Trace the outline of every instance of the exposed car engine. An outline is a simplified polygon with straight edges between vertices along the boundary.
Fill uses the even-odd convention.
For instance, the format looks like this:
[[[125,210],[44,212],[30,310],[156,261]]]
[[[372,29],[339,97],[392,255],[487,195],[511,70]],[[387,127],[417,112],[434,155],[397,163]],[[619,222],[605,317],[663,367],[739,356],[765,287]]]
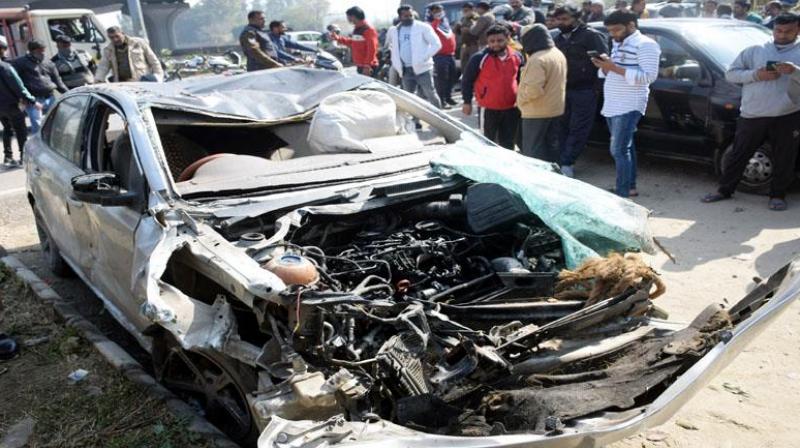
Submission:
[[[405,426],[434,433],[478,436],[519,431],[549,432],[563,425],[562,421],[615,406],[602,392],[628,403],[682,369],[680,362],[671,363],[671,370],[647,370],[646,365],[660,362],[663,348],[671,343],[673,335],[641,328],[644,316],[654,312],[649,291],[664,292],[658,276],[635,255],[616,255],[575,271],[566,271],[560,238],[529,211],[520,198],[497,184],[476,184],[446,197],[350,215],[315,215],[280,241],[266,243],[262,235],[244,235],[241,243],[257,261],[288,284],[282,294],[285,306],[263,305],[258,316],[262,331],[273,336],[261,359],[265,368],[255,402],[261,418],[324,419],[342,414],[351,421],[390,420]],[[586,399],[576,408],[569,394],[577,394],[585,381],[591,381],[602,396],[596,400]],[[622,391],[612,366],[622,362],[618,371],[640,366],[632,377],[637,386]],[[563,403],[537,391],[563,389]],[[587,340],[595,340],[600,348],[587,354],[580,352]],[[633,341],[643,342],[631,353]]]

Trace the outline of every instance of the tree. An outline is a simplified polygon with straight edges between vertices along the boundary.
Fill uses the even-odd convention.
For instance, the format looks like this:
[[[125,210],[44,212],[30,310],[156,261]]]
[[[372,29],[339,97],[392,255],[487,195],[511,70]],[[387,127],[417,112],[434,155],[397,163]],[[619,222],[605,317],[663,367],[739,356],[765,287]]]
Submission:
[[[268,22],[272,20],[283,20],[295,30],[321,30],[325,27],[324,18],[330,7],[329,0],[254,0],[249,4],[240,0],[202,0],[178,18],[175,25],[175,31],[179,47],[187,48],[230,45],[238,43],[238,36],[246,22],[247,12],[252,9],[263,10]]]
[[[198,4],[180,16],[175,25],[175,31],[180,47],[194,47],[228,45],[236,43],[240,30],[246,23],[247,5],[239,0],[201,0]]]

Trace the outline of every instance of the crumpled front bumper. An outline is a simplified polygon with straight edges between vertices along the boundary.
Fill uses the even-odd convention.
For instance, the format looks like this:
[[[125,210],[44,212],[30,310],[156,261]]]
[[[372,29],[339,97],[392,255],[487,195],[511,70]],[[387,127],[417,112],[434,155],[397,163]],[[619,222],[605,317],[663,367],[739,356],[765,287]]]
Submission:
[[[682,406],[724,368],[757,336],[800,296],[800,259],[796,259],[768,279],[730,310],[747,315],[750,307],[757,308],[747,317],[736,324],[730,335],[717,344],[649,405],[619,413],[606,413],[590,418],[583,418],[558,433],[539,434],[521,434],[481,437],[462,437],[435,435],[412,430],[386,421],[370,422],[348,422],[340,416],[324,421],[297,420],[292,421],[274,417],[258,439],[258,448],[289,448],[339,446],[346,447],[411,448],[440,446],[473,448],[494,447],[579,448],[600,447],[665,423]]]

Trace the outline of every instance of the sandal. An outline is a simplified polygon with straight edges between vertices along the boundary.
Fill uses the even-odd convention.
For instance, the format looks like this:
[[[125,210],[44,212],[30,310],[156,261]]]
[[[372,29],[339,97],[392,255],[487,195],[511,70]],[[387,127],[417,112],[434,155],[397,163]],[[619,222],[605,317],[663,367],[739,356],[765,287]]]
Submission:
[[[716,192],[718,193],[712,193],[708,194],[701,199],[701,202],[706,203],[711,203],[718,202],[724,200],[731,199],[732,195],[727,195],[720,193]]]
[[[769,209],[775,211],[783,211],[787,210],[788,206],[787,202],[784,199],[780,198],[770,198],[769,203]]]

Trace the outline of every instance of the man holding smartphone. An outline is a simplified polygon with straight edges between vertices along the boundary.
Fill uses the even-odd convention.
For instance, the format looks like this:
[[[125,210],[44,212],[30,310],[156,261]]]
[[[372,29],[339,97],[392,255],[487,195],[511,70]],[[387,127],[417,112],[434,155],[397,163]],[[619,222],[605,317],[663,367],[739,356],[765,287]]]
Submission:
[[[610,57],[604,54],[591,59],[594,65],[599,68],[599,76],[604,77],[604,102],[601,113],[606,118],[610,134],[610,152],[616,164],[616,182],[613,192],[622,197],[637,196],[636,182],[637,176],[637,161],[634,143],[634,136],[639,121],[645,112],[649,95],[649,85],[657,79],[661,51],[658,44],[638,30],[638,18],[634,13],[626,11],[615,11],[606,18],[604,23],[613,41],[613,46]]]
[[[798,39],[800,24],[798,16],[785,12],[774,19],[773,39],[761,45],[750,47],[741,52],[726,73],[726,80],[742,85],[742,99],[732,151],[724,158],[718,191],[705,196],[703,202],[709,203],[731,198],[751,158],[759,147],[766,141],[770,143],[773,172],[768,206],[771,210],[780,211],[787,209],[785,197],[788,188],[795,178],[795,164],[800,142],[800,43]]]

